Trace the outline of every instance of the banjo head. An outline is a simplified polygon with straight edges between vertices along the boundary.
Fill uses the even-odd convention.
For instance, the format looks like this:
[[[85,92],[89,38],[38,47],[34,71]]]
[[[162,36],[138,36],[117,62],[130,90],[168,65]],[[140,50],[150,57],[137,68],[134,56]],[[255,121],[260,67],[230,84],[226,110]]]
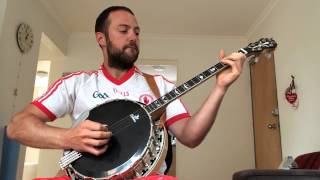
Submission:
[[[128,100],[114,100],[98,106],[91,110],[87,119],[104,124],[107,124],[109,129],[113,134],[107,150],[104,154],[97,156],[87,153],[82,153],[82,157],[71,164],[73,170],[79,175],[86,177],[102,178],[111,176],[120,175],[133,167],[138,160],[145,154],[149,141],[152,136],[153,128],[150,116],[141,104]]]

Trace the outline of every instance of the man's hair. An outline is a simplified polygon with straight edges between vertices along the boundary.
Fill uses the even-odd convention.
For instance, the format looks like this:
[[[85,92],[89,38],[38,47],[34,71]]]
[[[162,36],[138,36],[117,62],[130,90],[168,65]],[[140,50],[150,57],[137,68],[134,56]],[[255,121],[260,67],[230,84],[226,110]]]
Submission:
[[[124,11],[128,12],[133,15],[135,14],[127,7],[123,6],[112,6],[110,7],[109,7],[100,13],[96,20],[95,28],[95,32],[98,32],[107,33],[106,30],[109,27],[110,23],[109,19],[108,19],[111,12],[118,11]]]

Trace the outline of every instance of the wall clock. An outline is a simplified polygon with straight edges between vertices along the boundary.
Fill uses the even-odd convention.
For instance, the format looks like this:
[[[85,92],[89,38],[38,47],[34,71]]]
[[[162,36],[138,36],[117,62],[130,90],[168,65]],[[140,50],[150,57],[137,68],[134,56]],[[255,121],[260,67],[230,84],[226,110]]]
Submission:
[[[34,38],[31,26],[25,23],[20,23],[18,27],[16,36],[17,40],[17,43],[19,48],[22,53],[25,53],[29,51],[32,47],[34,42]]]

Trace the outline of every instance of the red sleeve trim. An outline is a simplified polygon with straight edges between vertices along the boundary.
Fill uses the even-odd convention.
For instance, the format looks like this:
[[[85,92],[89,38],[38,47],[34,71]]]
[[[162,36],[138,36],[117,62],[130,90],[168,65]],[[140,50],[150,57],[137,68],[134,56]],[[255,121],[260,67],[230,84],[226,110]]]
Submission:
[[[168,127],[178,121],[183,119],[191,117],[189,113],[182,113],[184,114],[180,114],[173,117],[167,120],[165,124],[166,126],[167,127]]]
[[[40,102],[34,101],[30,104],[32,104],[36,106],[48,116],[51,121],[55,120],[56,118],[56,116],[48,109],[42,104]]]

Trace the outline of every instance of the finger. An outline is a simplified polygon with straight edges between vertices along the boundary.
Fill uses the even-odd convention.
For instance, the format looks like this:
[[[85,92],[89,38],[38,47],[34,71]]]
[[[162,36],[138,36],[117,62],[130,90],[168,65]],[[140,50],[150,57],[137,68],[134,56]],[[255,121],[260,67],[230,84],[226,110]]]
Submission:
[[[85,151],[97,156],[103,154],[105,151],[106,153],[106,151],[108,147],[108,145],[106,145],[104,146],[99,148],[91,146],[87,146],[85,150]]]
[[[241,68],[243,65],[246,59],[246,56],[244,54],[240,53],[232,53],[228,58],[236,62],[236,63],[235,65],[239,68]]]
[[[100,147],[106,145],[107,145],[107,143],[111,140],[109,139],[92,139],[88,138],[84,140],[84,143],[87,145],[95,147]]]
[[[230,59],[222,59],[221,62],[230,66],[232,68],[230,68],[232,73],[235,74],[239,74],[241,71],[241,67],[240,63],[234,60]]]
[[[112,132],[108,131],[86,131],[84,137],[91,138],[100,139],[104,139],[111,138],[112,134]]]
[[[219,58],[222,59],[225,57],[225,52],[222,48],[219,53]]]
[[[234,66],[236,64],[235,60],[234,60],[230,58],[223,58],[225,59],[221,59],[221,62],[230,66]]]
[[[99,155],[104,153],[105,151],[106,153],[106,149],[107,150],[109,146],[107,145],[97,148],[95,148],[96,150],[96,154],[98,154]]]
[[[90,130],[97,131],[106,131],[108,130],[108,126],[105,124],[103,124],[89,120],[85,120],[82,124],[83,127]]]
[[[234,53],[230,54],[227,58],[237,61],[237,60],[242,61],[243,61],[247,58],[246,57],[243,53]]]

